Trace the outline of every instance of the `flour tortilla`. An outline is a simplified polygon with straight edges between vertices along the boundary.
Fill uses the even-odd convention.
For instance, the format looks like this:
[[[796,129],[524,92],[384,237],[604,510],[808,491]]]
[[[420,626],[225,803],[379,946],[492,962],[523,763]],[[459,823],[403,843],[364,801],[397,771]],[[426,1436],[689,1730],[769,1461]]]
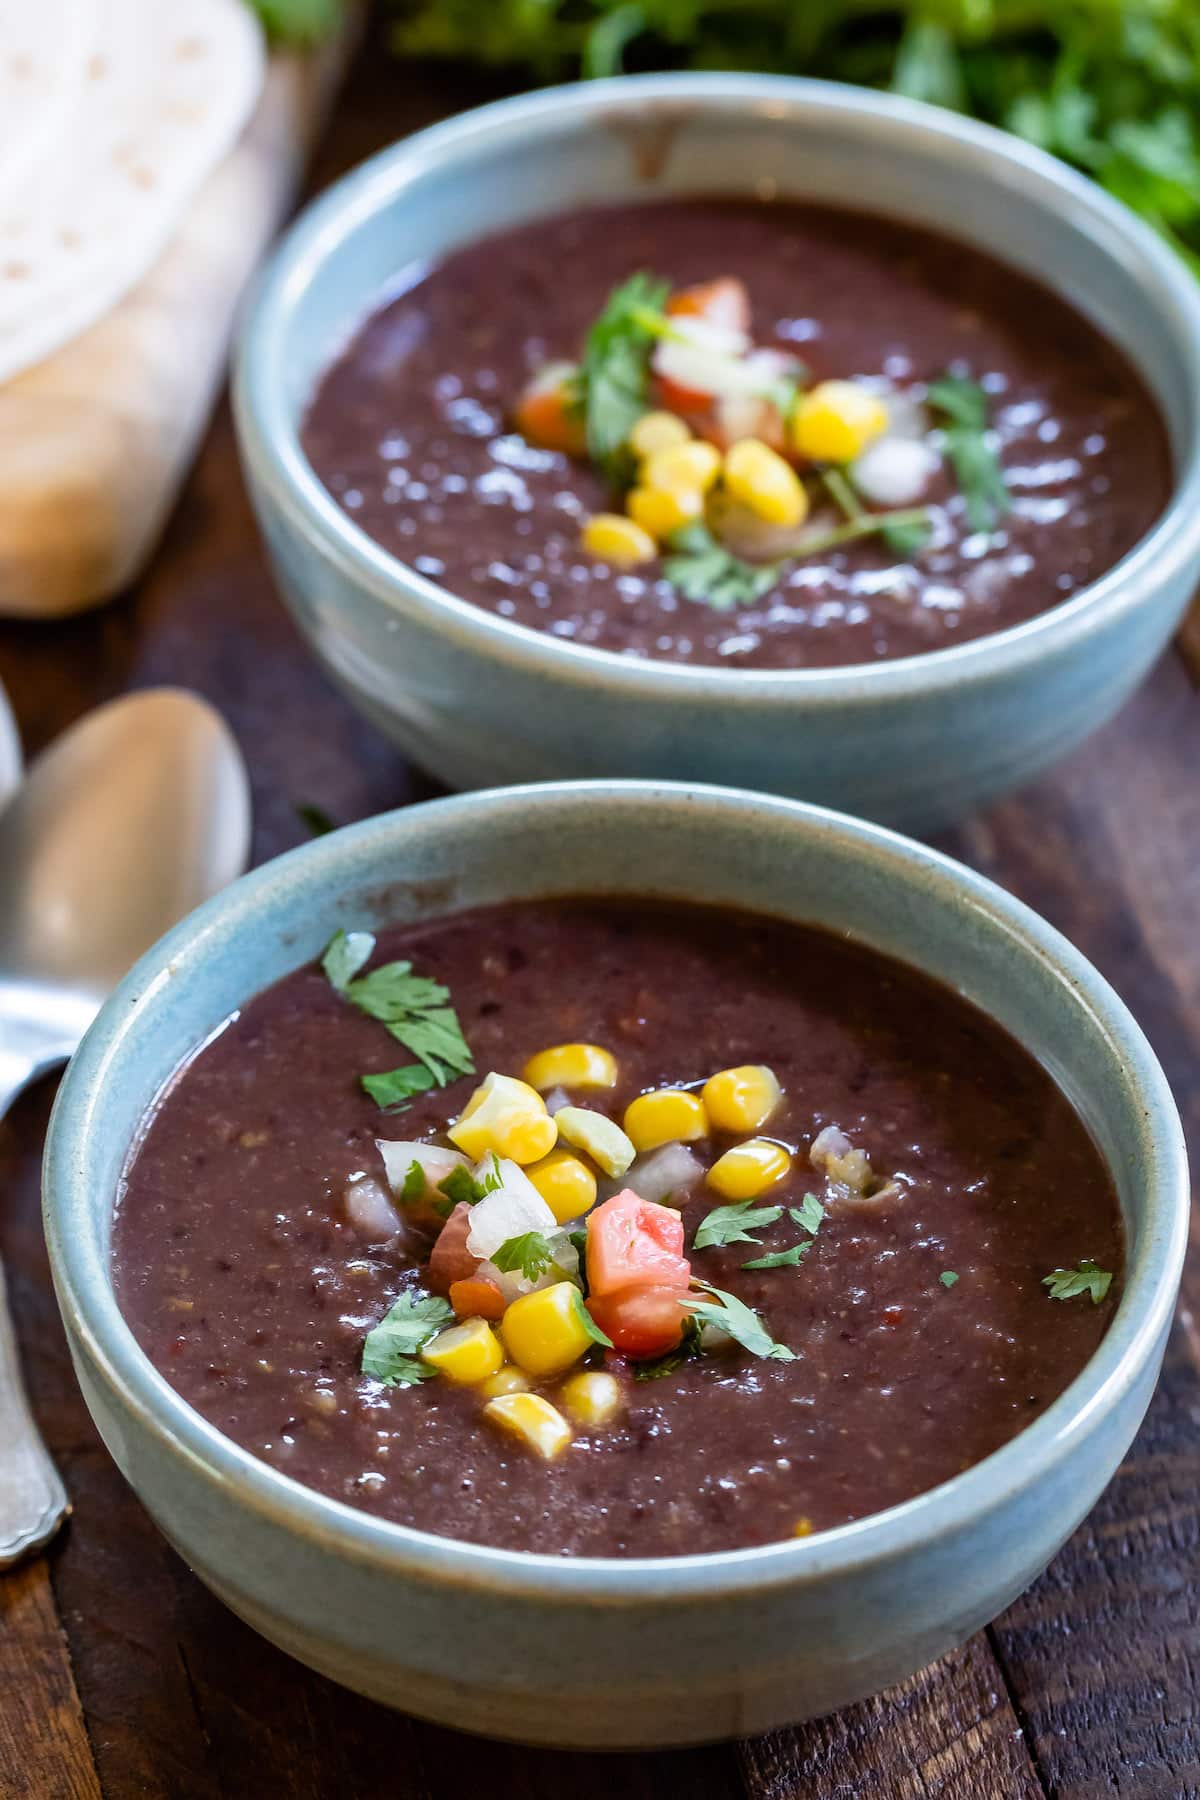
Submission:
[[[146,272],[166,244],[190,195],[233,144],[255,106],[266,64],[261,29],[243,0],[96,0],[101,25],[83,61],[83,76],[57,134],[13,186],[0,165],[0,381],[44,357],[107,312]]]
[[[19,195],[21,183],[63,133],[81,90],[98,27],[100,0],[0,0],[0,214],[7,208],[9,197]]]

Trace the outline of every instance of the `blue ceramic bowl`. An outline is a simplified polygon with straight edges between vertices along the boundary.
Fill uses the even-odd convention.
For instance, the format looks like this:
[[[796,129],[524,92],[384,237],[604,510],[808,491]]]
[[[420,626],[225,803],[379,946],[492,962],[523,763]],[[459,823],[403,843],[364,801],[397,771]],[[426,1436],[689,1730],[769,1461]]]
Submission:
[[[241,343],[235,392],[244,466],[281,589],[316,653],[347,694],[400,746],[454,788],[583,775],[724,781],[819,801],[911,829],[935,829],[1033,775],[1113,714],[1166,643],[1200,576],[1200,286],[1157,236],[1095,186],[1016,139],[940,110],[844,86],[736,74],[634,78],[547,91],[469,113],[394,146],[336,185],[294,226],[261,286]],[[635,661],[535,632],[458,599],[375,544],[330,497],[304,458],[297,430],[316,378],[404,265],[441,255],[478,235],[574,205],[717,191],[863,201],[988,248],[1051,285],[1128,352],[1158,399],[1170,429],[1179,476],[1174,501],[1152,531],[1117,567],[1071,601],[1022,625],[950,650],[872,665],[778,673]]]
[[[1003,892],[945,858],[882,830],[816,808],[721,789],[590,782],[507,790],[440,801],[370,821],[311,843],[245,878],[187,920],[143,959],[105,1008],[69,1069],[53,1115],[45,1171],[45,1223],[58,1295],[83,1393],[109,1450],[171,1542],[217,1595],[275,1643],[335,1679],[404,1710],[479,1732],[571,1747],[661,1746],[750,1733],[828,1711],[903,1678],[983,1625],[1029,1583],[1089,1509],[1126,1451],[1151,1398],[1179,1281],[1189,1210],[1181,1125],[1162,1074],[1137,1026],[1106,984],[1059,935]],[[181,1060],[251,994],[319,952],[336,926],[417,919],[484,902],[594,891],[691,897],[828,925],[926,970],[975,1001],[1036,1053],[1078,1107],[1114,1175],[1130,1235],[1127,1282],[1109,1331],[1085,1370],[1035,1424],[975,1468],[897,1508],[809,1539],[726,1553],[666,1559],[567,1559],[466,1545],[388,1523],[308,1490],[236,1446],[190,1409],[142,1354],[116,1306],[108,1263],[111,1225],[123,1163],[145,1112]]]

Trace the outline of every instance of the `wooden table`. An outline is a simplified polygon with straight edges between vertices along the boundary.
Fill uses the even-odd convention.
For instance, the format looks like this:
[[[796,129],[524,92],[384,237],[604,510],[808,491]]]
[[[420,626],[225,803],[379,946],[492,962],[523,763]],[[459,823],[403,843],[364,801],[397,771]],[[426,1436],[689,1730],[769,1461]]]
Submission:
[[[11,1797],[387,1797],[394,1800],[602,1800],[685,1794],[692,1800],[928,1800],[932,1797],[1158,1800],[1200,1794],[1200,1292],[1194,1259],[1159,1389],[1139,1438],[1099,1506],[1041,1580],[983,1635],[897,1690],[824,1721],[748,1743],[661,1756],[590,1758],[490,1746],[386,1712],[315,1677],[256,1637],[208,1594],[159,1536],[100,1445],[74,1383],[51,1291],[38,1219],[39,1156],[52,1090],[49,1081],[26,1094],[0,1129],[0,1231],[37,1414],[75,1500],[75,1516],[49,1555],[0,1580],[0,1794]],[[309,660],[272,589],[239,478],[229,418],[221,411],[151,570],[124,602],[76,624],[0,627],[0,668],[31,754],[88,708],[125,689],[173,681],[200,691],[223,711],[245,750],[254,782],[256,861],[304,839],[297,803],[317,803],[341,823],[422,797],[433,790],[348,709]],[[1034,905],[1082,947],[1132,1006],[1166,1065],[1195,1144],[1200,1137],[1200,642],[1170,652],[1123,715],[1050,777],[963,827],[945,846]],[[397,71],[365,56],[318,173],[319,183],[390,138],[480,97],[480,85],[444,72]]]

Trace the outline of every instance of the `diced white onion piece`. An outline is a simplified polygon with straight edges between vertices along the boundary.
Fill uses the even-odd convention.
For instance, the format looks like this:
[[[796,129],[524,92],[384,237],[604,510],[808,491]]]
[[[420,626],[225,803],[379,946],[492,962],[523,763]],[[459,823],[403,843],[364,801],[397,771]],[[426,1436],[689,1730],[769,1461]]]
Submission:
[[[819,1169],[824,1169],[830,1160],[842,1157],[852,1149],[852,1142],[845,1132],[836,1126],[830,1125],[822,1129],[812,1143],[809,1154],[812,1165]]]
[[[855,486],[865,499],[884,507],[903,507],[913,505],[923,497],[930,481],[940,465],[940,457],[930,444],[922,439],[896,436],[889,433],[869,446],[852,466],[851,477]]]
[[[701,1179],[704,1173],[703,1167],[687,1146],[678,1142],[671,1142],[637,1159],[622,1179],[622,1185],[633,1190],[643,1200],[661,1204],[671,1196],[684,1194]]]
[[[559,1231],[548,1235],[555,1260],[533,1281],[518,1271],[501,1271],[490,1259],[478,1264],[475,1275],[496,1282],[507,1304],[524,1294],[551,1285],[564,1278],[571,1279],[577,1275],[579,1266],[578,1253],[565,1232]]]
[[[401,1222],[382,1184],[371,1177],[364,1176],[347,1184],[342,1196],[347,1217],[354,1229],[368,1242],[377,1243],[391,1239],[400,1231]]]
[[[469,1159],[458,1151],[441,1146],[412,1141],[376,1140],[377,1146],[382,1158],[388,1182],[394,1193],[400,1193],[413,1162],[417,1162],[424,1170],[427,1187],[435,1187],[456,1167],[469,1167]]]
[[[521,1187],[505,1185],[488,1194],[471,1209],[471,1225],[467,1240],[467,1249],[472,1254],[487,1259],[508,1240],[532,1231],[547,1233],[555,1231],[557,1222],[550,1208],[529,1182],[523,1180]]]
[[[544,1102],[547,1113],[552,1117],[564,1107],[571,1104],[570,1097],[566,1089],[559,1087],[555,1087],[544,1096]]]

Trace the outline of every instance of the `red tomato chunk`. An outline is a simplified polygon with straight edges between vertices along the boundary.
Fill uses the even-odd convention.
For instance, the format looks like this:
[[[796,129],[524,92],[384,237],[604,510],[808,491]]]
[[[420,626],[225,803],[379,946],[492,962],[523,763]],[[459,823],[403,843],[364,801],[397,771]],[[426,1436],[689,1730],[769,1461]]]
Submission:
[[[657,1287],[686,1291],[690,1281],[690,1265],[683,1253],[684,1233],[681,1215],[669,1207],[643,1200],[628,1188],[594,1210],[588,1217],[587,1272],[590,1295],[602,1296],[632,1287]]]

